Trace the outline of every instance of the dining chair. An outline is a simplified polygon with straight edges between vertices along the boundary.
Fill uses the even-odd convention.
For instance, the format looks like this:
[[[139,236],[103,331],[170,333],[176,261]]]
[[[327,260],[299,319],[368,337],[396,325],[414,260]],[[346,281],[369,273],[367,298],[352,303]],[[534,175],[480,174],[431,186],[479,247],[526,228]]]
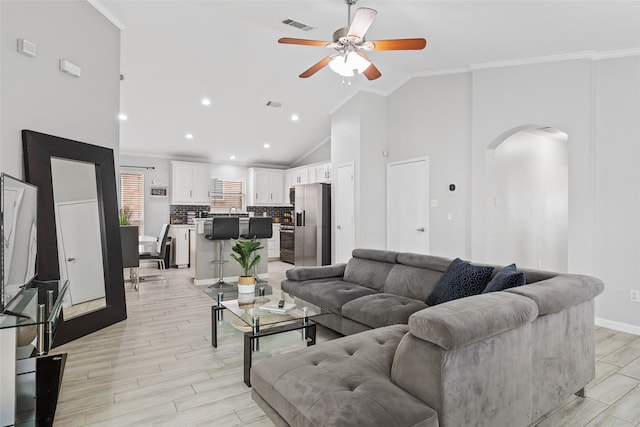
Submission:
[[[139,248],[138,226],[120,226],[121,244],[122,248],[123,268],[130,268],[130,281],[133,283],[134,289],[138,290],[139,284],[139,277],[138,273],[139,261],[139,257],[138,246]]]
[[[160,277],[164,278],[165,271],[165,267],[166,246],[170,225],[165,223],[162,227],[161,231],[155,251],[147,252],[140,253],[139,258],[140,261],[153,261],[157,262],[158,266],[161,270],[161,275]]]

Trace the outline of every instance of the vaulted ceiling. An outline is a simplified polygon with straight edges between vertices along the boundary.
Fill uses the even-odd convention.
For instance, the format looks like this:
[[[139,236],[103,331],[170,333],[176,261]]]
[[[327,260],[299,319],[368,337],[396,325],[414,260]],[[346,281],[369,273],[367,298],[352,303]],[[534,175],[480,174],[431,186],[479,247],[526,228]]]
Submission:
[[[350,86],[327,67],[308,79],[297,78],[300,73],[332,51],[324,48],[277,44],[279,37],[289,37],[330,40],[334,31],[347,25],[347,7],[343,0],[250,1],[234,0],[159,1],[155,0],[92,0],[94,4],[123,26],[121,69],[126,78],[121,85],[121,108],[129,119],[121,123],[121,153],[198,159],[211,162],[229,162],[231,154],[239,164],[288,166],[330,138],[330,113],[359,90],[388,94],[412,77],[453,70],[467,70],[474,65],[558,55],[585,57],[615,51],[640,48],[640,1],[399,1],[359,1],[356,6],[377,9],[378,16],[366,35],[368,40],[395,38],[425,37],[429,43],[423,51],[373,52],[368,55],[382,72],[382,78],[370,82],[361,76],[352,78]],[[281,23],[288,18],[313,26],[314,30],[304,31]],[[202,98],[211,99],[211,106],[202,106]],[[265,105],[270,101],[282,104],[279,108]],[[291,121],[291,114],[299,115],[299,121]]]

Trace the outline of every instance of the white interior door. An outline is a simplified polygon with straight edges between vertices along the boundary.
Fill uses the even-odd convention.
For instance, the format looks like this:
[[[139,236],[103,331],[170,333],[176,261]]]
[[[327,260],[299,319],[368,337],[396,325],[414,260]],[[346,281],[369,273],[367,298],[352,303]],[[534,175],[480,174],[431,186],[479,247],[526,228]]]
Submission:
[[[72,305],[105,297],[103,264],[98,207],[96,200],[57,204],[56,214],[59,256],[61,278],[69,279],[69,291]]]
[[[335,191],[336,197],[334,234],[335,238],[335,263],[346,262],[351,258],[351,253],[355,246],[355,229],[354,225],[355,195],[354,166],[353,162],[348,164],[338,166],[336,170]]]
[[[387,249],[395,251],[427,254],[429,250],[429,223],[427,203],[428,199],[428,158],[418,158],[387,164]]]

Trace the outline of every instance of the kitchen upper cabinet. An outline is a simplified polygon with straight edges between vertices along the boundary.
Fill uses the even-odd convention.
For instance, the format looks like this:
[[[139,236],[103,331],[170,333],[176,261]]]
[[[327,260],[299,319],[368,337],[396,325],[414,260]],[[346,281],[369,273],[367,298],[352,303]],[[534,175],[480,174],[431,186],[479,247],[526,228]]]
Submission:
[[[281,205],[285,203],[284,198],[285,193],[284,188],[285,184],[284,179],[284,171],[273,169],[249,168],[249,179],[247,191],[247,206],[264,205]]]
[[[331,163],[327,163],[325,164],[318,165],[314,167],[315,183],[331,183]]]
[[[210,204],[209,192],[211,177],[211,169],[209,165],[204,164],[181,162],[171,162],[172,170],[171,195],[171,204],[206,205]]]
[[[297,168],[292,170],[292,186],[309,183],[309,170],[306,166],[302,168]]]

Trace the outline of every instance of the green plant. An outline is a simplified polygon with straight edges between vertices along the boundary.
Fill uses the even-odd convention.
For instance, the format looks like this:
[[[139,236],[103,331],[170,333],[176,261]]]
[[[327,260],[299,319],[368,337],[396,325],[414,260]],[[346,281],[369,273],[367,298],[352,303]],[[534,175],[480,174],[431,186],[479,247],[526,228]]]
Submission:
[[[233,253],[229,254],[233,259],[237,261],[242,268],[245,276],[249,276],[254,266],[258,264],[260,260],[260,254],[253,254],[258,250],[264,247],[255,238],[250,240],[234,240],[235,244],[232,248]]]
[[[119,214],[119,225],[130,225],[130,219],[133,213],[133,209],[130,207],[126,206],[122,208],[121,207]]]

